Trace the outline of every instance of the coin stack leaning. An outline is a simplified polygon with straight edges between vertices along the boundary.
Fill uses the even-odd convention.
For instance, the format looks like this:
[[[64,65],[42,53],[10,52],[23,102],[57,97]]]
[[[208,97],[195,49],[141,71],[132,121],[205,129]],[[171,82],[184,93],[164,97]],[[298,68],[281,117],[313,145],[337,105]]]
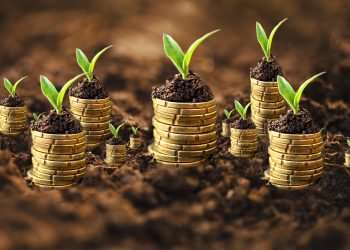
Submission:
[[[33,168],[28,171],[28,176],[37,187],[48,189],[63,189],[71,187],[79,183],[85,174],[86,168],[86,160],[85,156],[86,142],[86,131],[78,134],[47,134],[36,131],[32,131],[32,136],[33,144],[31,152],[32,152],[32,160]]]
[[[239,129],[231,128],[231,147],[229,150],[231,154],[237,157],[248,157],[250,156],[257,151],[258,147],[258,138],[256,129]]]
[[[0,132],[6,135],[17,135],[23,132],[25,129],[27,125],[27,110],[26,106],[20,107],[8,107],[0,105]]]
[[[158,99],[153,99],[154,112],[153,125],[154,144],[149,147],[149,151],[153,154],[158,164],[167,167],[193,167],[198,166],[216,150],[216,131],[215,129],[217,117],[217,108],[214,100],[198,103],[190,103],[170,102]]]
[[[344,165],[349,168],[350,168],[350,153],[345,153],[345,164]]]
[[[265,178],[274,186],[281,189],[290,190],[296,190],[308,188],[314,184],[323,174],[323,157],[322,152],[324,143],[320,132],[312,134],[287,134],[271,131],[269,131],[269,135],[270,143],[268,151],[269,153],[269,161],[270,167],[265,173]]]
[[[112,167],[115,167],[120,164],[125,162],[126,160],[126,152],[127,150],[126,145],[114,145],[106,144],[106,160],[105,160],[108,165]]]
[[[278,82],[267,82],[261,81],[251,78],[251,94],[250,98],[252,103],[251,107],[252,113],[252,120],[256,126],[259,136],[263,136],[267,134],[267,121],[277,119],[281,115],[286,114],[286,107],[285,102],[282,97],[279,93],[278,88]]]
[[[104,99],[83,99],[69,96],[71,111],[75,117],[75,118],[79,120],[83,128],[87,133],[86,137],[87,145],[89,148],[98,146],[102,144],[106,138],[110,135],[109,124],[111,121],[111,102],[109,97]]]

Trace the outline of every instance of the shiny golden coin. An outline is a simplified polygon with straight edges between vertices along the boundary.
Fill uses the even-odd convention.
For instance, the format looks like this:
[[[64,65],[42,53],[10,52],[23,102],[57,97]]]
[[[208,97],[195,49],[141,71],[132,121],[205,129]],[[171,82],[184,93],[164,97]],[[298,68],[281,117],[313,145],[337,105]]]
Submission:
[[[269,160],[271,164],[274,163],[287,167],[312,167],[317,168],[322,166],[323,164],[323,158],[316,159],[314,160],[302,161],[284,160],[283,160],[270,156]]]
[[[279,93],[278,87],[264,86],[260,86],[256,84],[252,83],[251,84],[251,90],[254,91],[268,93],[280,94]]]
[[[256,150],[258,147],[258,142],[252,143],[235,142],[232,142],[231,140],[231,149],[249,150]]]
[[[274,94],[259,94],[255,92],[251,92],[251,94],[250,96],[256,100],[260,101],[261,102],[265,102],[274,103],[283,101],[283,99],[280,95]]]
[[[255,152],[249,151],[241,151],[240,149],[240,151],[229,149],[229,151],[231,154],[232,155],[236,157],[243,158],[247,158],[252,156]]]
[[[106,121],[108,122],[92,123],[81,122],[82,127],[86,130],[100,130],[107,129],[110,123],[110,121]]]
[[[86,131],[86,132],[88,136],[93,135],[104,135],[104,136],[108,134],[110,134],[110,132],[109,127],[108,129],[104,129],[95,131]]]
[[[105,108],[100,110],[93,110],[87,109],[83,110],[71,109],[71,111],[74,115],[86,117],[98,117],[110,115],[112,109],[110,106],[109,108]]]
[[[265,81],[261,81],[253,78],[250,78],[250,83],[253,84],[264,87],[278,87],[278,83],[275,81],[276,82],[271,81],[269,82]]]
[[[215,130],[215,124],[212,124],[204,126],[198,126],[188,127],[176,126],[172,125],[164,124],[156,120],[158,119],[154,118],[152,123],[154,127],[158,130],[160,130],[174,133],[185,134],[196,134],[210,132],[214,130]]]
[[[311,139],[318,138],[322,136],[321,132],[319,132],[311,134],[287,134],[273,131],[269,131],[269,136],[286,139],[296,140],[300,140]]]
[[[251,117],[253,120],[258,122],[266,124],[267,122],[271,120],[275,120],[279,118],[280,117],[265,117],[260,114],[259,114],[252,112]]]
[[[162,106],[163,105],[154,104],[153,106],[155,111],[169,114],[184,115],[201,115],[209,113],[216,112],[217,110],[216,104],[210,107],[194,109],[189,109],[173,108]]]
[[[53,175],[42,173],[33,169],[31,171],[32,175],[37,176],[35,177],[41,178],[44,180],[61,181],[73,181],[80,180],[85,174],[85,172],[81,173],[79,173],[71,175]]]
[[[55,145],[70,146],[82,143],[84,143],[86,140],[85,136],[79,138],[73,139],[62,139],[64,140],[58,139],[49,139],[38,137],[33,134],[32,136],[33,144],[35,143],[47,145]]]
[[[126,145],[122,144],[124,145],[114,145],[106,144],[106,151],[113,152],[126,151]]]
[[[182,163],[191,162],[200,161],[204,159],[205,158],[201,156],[197,157],[182,157],[166,155],[161,153],[154,149],[154,145],[153,144],[148,147],[148,151],[152,153],[154,158],[154,159],[166,162]]]
[[[167,119],[169,119],[178,121],[182,121],[201,120],[207,120],[217,116],[217,112],[215,110],[214,112],[200,115],[180,115],[174,114],[164,113],[157,111],[155,111],[155,116],[156,118],[161,117]]]
[[[126,157],[125,156],[123,157],[107,157],[105,161],[108,165],[122,164],[123,163],[126,161]]]
[[[79,143],[68,145],[60,145],[37,142],[35,138],[33,141],[33,145],[38,146],[36,147],[44,148],[55,151],[61,151],[72,150],[84,147],[86,143],[84,139],[84,141]]]
[[[102,104],[109,103],[110,101],[110,97],[108,97],[104,99],[84,99],[78,98],[71,96],[69,96],[70,103],[71,102],[72,102],[84,104]]]
[[[264,173],[265,178],[271,183],[273,184],[286,185],[294,185],[292,186],[299,185],[306,185],[311,183],[313,181],[309,180],[285,180],[274,177],[270,174],[269,170],[266,170]]]
[[[36,131],[32,130],[31,129],[32,136],[33,136],[46,139],[61,140],[69,140],[76,139],[80,138],[85,137],[86,133],[85,131],[81,132],[82,133],[72,134],[49,134]]]
[[[204,161],[205,160],[193,162],[187,163],[180,163],[168,162],[157,160],[156,160],[158,168],[159,167],[165,167],[182,168],[186,168],[197,167],[201,165]]]
[[[235,137],[231,136],[233,137],[230,137],[231,141],[231,143],[235,143],[233,144],[240,143],[249,143],[247,144],[257,143],[258,141],[258,137],[256,136],[249,137],[248,139],[246,138],[247,139],[243,139]]]
[[[109,122],[111,121],[111,117],[110,115],[98,117],[87,117],[79,116],[75,115],[74,117],[81,122],[94,123],[105,122],[109,121]]]
[[[250,99],[252,103],[252,106],[254,106],[258,108],[273,109],[285,107],[286,105],[284,100],[279,102],[272,102],[274,103],[268,102],[264,102],[254,99],[251,95]]]
[[[170,143],[162,141],[155,137],[154,140],[154,144],[157,145],[161,146],[161,147],[173,150],[186,151],[199,151],[209,149],[215,147],[217,142],[216,139],[210,142],[202,144],[194,145],[185,145]]]
[[[270,144],[269,148],[270,148],[276,152],[288,154],[293,155],[306,155],[319,153],[323,151],[323,145],[317,148],[294,148],[296,147],[291,148],[277,147],[276,145]]]
[[[272,117],[279,116],[286,113],[286,107],[279,108],[273,109],[266,109],[253,106],[251,108],[253,113],[258,114],[262,114],[260,115],[265,116]]]
[[[174,120],[161,117],[157,116],[155,116],[155,119],[160,122],[164,124],[166,124],[174,126],[181,126],[188,127],[201,126],[212,125],[216,123],[217,117],[214,117],[210,119],[204,120],[189,120],[185,121],[179,120]]]
[[[167,155],[182,157],[195,157],[208,156],[214,153],[216,149],[216,147],[210,149],[199,151],[181,151],[168,149],[163,147],[156,144],[154,144],[153,147],[157,152]]]
[[[85,152],[80,153],[76,154],[66,155],[56,155],[44,153],[38,151],[33,148],[31,150],[32,154],[34,157],[46,160],[59,161],[66,161],[75,160],[79,160],[83,158],[85,154]]]
[[[185,142],[187,142],[182,144],[201,144],[201,142],[208,142],[212,141],[216,138],[217,134],[216,131],[211,132],[207,133],[190,135],[188,134],[179,134],[161,131],[161,130],[154,129],[154,132],[159,136],[169,141]]]
[[[41,190],[63,190],[71,188],[77,186],[77,183],[70,184],[66,185],[44,185],[36,183],[34,183],[34,186],[39,188]]]
[[[255,88],[251,88],[251,93],[253,93],[255,97],[256,96],[264,96],[268,95],[269,96],[276,95],[276,96],[280,95],[279,92],[272,92],[260,91]]]
[[[319,149],[321,146],[322,148],[324,144],[322,141],[320,142],[307,145],[300,145],[282,144],[277,143],[274,141],[270,141],[270,145],[274,147],[283,149],[290,150],[291,152],[295,151],[296,152],[302,152],[307,151],[313,149]]]
[[[323,138],[321,136],[319,137],[314,138],[310,139],[296,139],[298,140],[292,139],[288,139],[280,138],[273,136],[270,135],[269,138],[270,142],[273,143],[284,145],[310,145],[319,143],[323,142]]]
[[[270,176],[276,178],[284,180],[297,181],[314,181],[322,177],[323,176],[323,172],[318,173],[310,175],[288,175],[279,173],[274,171],[270,168],[269,171]]]
[[[248,134],[234,135],[231,134],[230,139],[236,141],[236,140],[240,140],[248,142],[252,142],[256,141],[258,137],[257,136],[257,132],[256,134],[246,135]]]
[[[241,134],[248,135],[254,135],[256,134],[256,130],[254,129],[239,129],[231,128],[231,135],[235,135],[240,136]]]
[[[25,128],[27,124],[25,123],[21,123],[14,125],[16,124],[10,124],[3,122],[2,121],[1,126],[3,129],[16,130],[20,130]]]
[[[317,153],[313,154],[301,155],[296,155],[281,153],[275,151],[269,147],[268,152],[270,156],[278,159],[296,161],[303,161],[316,160],[322,157],[322,152]]]
[[[7,136],[16,136],[20,135],[23,131],[11,131],[1,130],[1,127],[0,129],[0,133],[1,133]]]
[[[314,185],[313,181],[312,183],[301,185],[281,185],[273,183],[270,183],[274,186],[279,189],[289,191],[293,191],[302,190],[312,187]]]
[[[153,103],[158,105],[167,107],[172,108],[188,109],[192,109],[207,108],[212,106],[215,105],[215,100],[213,100],[206,102],[191,103],[177,102],[172,102],[166,101],[159,99],[154,98],[153,101]]]
[[[84,158],[78,160],[68,161],[56,161],[46,160],[35,157],[33,157],[32,160],[34,162],[45,166],[45,168],[60,170],[73,169],[81,168],[85,166],[86,166],[86,159]]]
[[[2,121],[4,123],[11,126],[12,125],[20,125],[25,126],[27,122],[27,118],[26,117],[23,119],[24,118],[20,119],[16,119],[6,118],[4,119],[0,118]]]
[[[287,175],[294,175],[298,176],[299,175],[303,176],[304,175],[310,175],[317,174],[323,172],[323,167],[316,168],[307,170],[291,170],[278,167],[275,167],[270,165],[270,170],[272,170],[278,173],[284,174]]]
[[[15,112],[22,113],[27,112],[27,110],[26,106],[20,107],[8,107],[1,105],[0,106],[0,112]]]
[[[107,138],[110,134],[111,133],[105,133],[107,134],[99,135],[88,135],[86,136],[87,142],[87,143],[91,143],[91,141],[97,141],[99,142]]]
[[[60,167],[58,160],[57,163],[55,166],[51,166],[44,164],[39,163],[42,159],[37,158],[33,157],[32,158],[32,162],[33,168],[36,168],[45,169],[49,171],[71,171],[76,170],[81,168],[86,167],[86,164],[84,164],[81,166],[80,167],[76,166],[68,166],[64,164],[68,162],[62,162]]]
[[[71,108],[72,107],[80,108],[97,109],[106,107],[111,106],[111,101],[109,98],[105,99],[97,99],[98,100],[97,104],[96,102],[92,103],[84,103],[75,101],[74,97],[70,97],[69,99]],[[105,100],[101,102],[100,100]],[[93,100],[94,102],[95,100],[95,99]]]
[[[318,166],[306,165],[308,166],[303,165],[303,162],[300,162],[300,165],[294,164],[296,165],[291,166],[279,164],[275,162],[272,161],[270,157],[269,162],[270,168],[276,168],[281,169],[281,171],[285,170],[294,171],[306,171],[313,170],[318,168],[323,167],[323,164],[321,164]]]
[[[27,173],[28,178],[35,184],[50,185],[67,185],[75,183],[80,180],[73,181],[71,180],[50,180],[42,179],[41,177],[37,177],[32,171],[33,170],[29,170]]]
[[[32,148],[33,148],[37,151],[43,153],[55,155],[65,155],[76,154],[80,153],[85,152],[86,147],[86,143],[81,144],[81,147],[65,147],[65,148],[57,146],[56,148],[55,145],[52,145],[52,147],[43,146],[39,144],[33,144]]]

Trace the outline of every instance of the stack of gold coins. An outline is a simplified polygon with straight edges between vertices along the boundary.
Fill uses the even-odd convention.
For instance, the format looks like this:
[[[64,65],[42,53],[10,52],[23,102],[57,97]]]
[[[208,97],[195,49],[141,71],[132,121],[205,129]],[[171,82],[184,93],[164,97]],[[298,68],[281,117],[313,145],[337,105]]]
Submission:
[[[86,132],[87,147],[89,148],[98,146],[102,144],[106,138],[110,135],[109,124],[111,121],[111,102],[109,97],[105,99],[83,99],[69,96],[71,111],[75,117],[75,118],[79,120],[82,126]]]
[[[229,150],[231,154],[237,157],[248,157],[250,156],[257,151],[258,147],[258,138],[256,129],[239,129],[231,128],[231,147]]]
[[[106,163],[112,167],[114,167],[126,161],[126,152],[127,150],[126,145],[114,145],[106,144]]]
[[[350,153],[345,153],[345,166],[350,168]]]
[[[84,132],[77,134],[47,134],[36,131],[32,131],[32,136],[33,144],[31,152],[32,152],[32,160],[33,168],[28,171],[28,177],[34,184],[36,186],[47,189],[63,189],[71,187],[79,183],[85,174],[86,168],[86,159],[85,155],[86,143],[86,133]]]
[[[27,125],[27,110],[26,106],[20,107],[8,107],[0,105],[0,132],[6,135],[17,135],[23,132],[25,129]]]
[[[133,149],[137,149],[141,148],[142,144],[142,138],[140,137],[130,136],[129,145],[130,148]]]
[[[271,131],[269,131],[269,135],[270,143],[268,151],[269,153],[269,161],[270,167],[265,173],[266,179],[274,186],[281,189],[290,190],[296,190],[308,188],[316,182],[323,174],[323,157],[322,152],[324,143],[320,132],[312,134],[287,134]]]
[[[282,97],[279,93],[278,88],[278,82],[267,82],[259,81],[255,79],[251,78],[251,94],[250,98],[252,103],[251,107],[252,113],[252,120],[257,127],[258,135],[267,135],[267,130],[266,126],[268,121],[277,119],[281,115],[286,114],[286,107],[285,102]]]
[[[225,119],[227,120],[222,121],[222,136],[225,137],[230,137],[230,128],[231,124],[229,120]]]
[[[153,133],[154,137],[154,144],[149,147],[149,151],[153,154],[158,164],[163,166],[182,167],[188,167],[197,166],[216,150],[216,132],[215,128],[217,117],[216,105],[214,100],[206,102],[196,103],[188,103],[170,102],[158,99],[153,99],[153,103],[155,115],[153,119],[153,123],[154,129]]]

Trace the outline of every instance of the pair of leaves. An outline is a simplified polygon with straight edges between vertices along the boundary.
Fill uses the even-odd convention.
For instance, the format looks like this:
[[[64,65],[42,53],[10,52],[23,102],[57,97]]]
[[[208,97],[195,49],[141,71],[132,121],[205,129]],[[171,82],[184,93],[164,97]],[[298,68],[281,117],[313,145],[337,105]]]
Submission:
[[[4,79],[4,85],[5,87],[13,98],[16,94],[16,90],[18,86],[22,81],[28,77],[29,76],[25,76],[20,79],[14,84],[11,83],[9,79],[5,78]]]
[[[109,124],[109,128],[112,134],[115,138],[117,138],[120,130],[125,124],[125,123],[120,124],[117,128],[111,123]]]
[[[315,75],[310,78],[303,83],[296,92],[295,92],[293,88],[290,84],[285,78],[281,76],[277,76],[278,88],[281,95],[292,109],[294,113],[294,114],[298,114],[299,110],[299,105],[303,92],[308,85],[317,78],[322,75],[326,73],[327,72],[322,72],[320,73]]]
[[[240,102],[236,100],[234,103],[235,103],[235,108],[242,118],[242,119],[246,119],[247,115],[248,108],[251,106],[251,102],[249,102],[244,108],[243,106]]]
[[[32,114],[35,121],[38,121],[40,118],[44,113],[45,112],[41,113],[38,115],[35,113]]]
[[[57,115],[61,114],[62,110],[62,105],[64,97],[67,91],[72,84],[77,81],[80,77],[84,75],[85,74],[81,74],[73,78],[66,83],[64,85],[60,91],[58,92],[56,88],[52,82],[47,78],[44,76],[40,76],[41,90],[44,95],[49,101],[56,111]]]
[[[89,81],[92,81],[94,73],[94,69],[97,61],[102,54],[113,46],[114,45],[112,45],[105,48],[96,54],[93,58],[91,62],[88,59],[84,53],[78,47],[76,50],[76,57],[78,65],[79,65],[85,74]]]
[[[224,113],[227,119],[229,120],[231,118],[232,112],[236,109],[232,109],[231,111],[229,111],[226,109],[224,109]]]
[[[164,50],[167,56],[173,63],[181,74],[183,79],[186,79],[189,73],[189,65],[193,54],[197,47],[207,38],[220,30],[218,29],[208,33],[194,42],[185,53],[183,51],[179,45],[170,35],[166,34],[163,35],[163,40]]]
[[[140,126],[136,127],[132,126],[131,127],[133,134],[137,135],[139,127]]]
[[[277,24],[271,32],[269,37],[268,38],[263,28],[259,22],[256,22],[256,29],[257,39],[265,55],[267,61],[269,61],[269,60],[271,56],[271,48],[273,39],[275,34],[277,30],[287,19],[288,18],[285,18]]]

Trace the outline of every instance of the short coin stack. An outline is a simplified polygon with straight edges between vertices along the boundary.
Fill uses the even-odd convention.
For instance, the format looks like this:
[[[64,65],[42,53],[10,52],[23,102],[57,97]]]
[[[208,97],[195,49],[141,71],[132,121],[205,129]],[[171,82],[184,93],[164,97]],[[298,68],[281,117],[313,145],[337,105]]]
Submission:
[[[79,120],[82,126],[86,132],[87,147],[95,147],[101,145],[108,136],[110,135],[109,124],[111,121],[111,102],[109,97],[104,99],[82,99],[71,96],[69,97],[70,101],[71,111],[75,117],[75,118]]]
[[[116,167],[115,166],[125,162],[126,160],[126,154],[127,150],[126,145],[114,145],[106,144],[106,160],[105,160],[108,165],[112,167]]]
[[[231,128],[231,147],[229,150],[231,154],[237,157],[248,157],[250,156],[257,151],[258,147],[258,138],[256,129],[239,129]]]
[[[345,153],[345,166],[349,168],[350,168],[350,153]]]
[[[36,186],[47,189],[63,189],[71,187],[79,183],[86,171],[86,160],[85,156],[86,142],[86,133],[84,132],[77,134],[47,134],[36,131],[32,131],[32,138],[33,142],[32,151],[32,160],[33,168],[28,171],[28,176],[34,184]]]
[[[269,132],[270,145],[268,150],[269,154],[269,161],[270,167],[265,173],[265,178],[274,186],[281,189],[290,190],[296,190],[308,188],[316,182],[323,174],[323,157],[322,153],[323,147],[323,140],[320,132],[313,134],[287,134],[270,131]]]
[[[27,110],[26,106],[20,107],[8,107],[0,105],[0,132],[6,135],[17,135],[23,132],[25,129],[27,125]]]
[[[279,93],[278,88],[278,82],[267,82],[259,81],[255,79],[251,78],[251,94],[250,98],[252,103],[251,107],[252,113],[252,120],[257,127],[258,135],[267,135],[267,130],[266,126],[268,120],[273,120],[286,113],[286,108],[285,103],[282,97]]]
[[[132,149],[137,149],[141,148],[142,144],[142,138],[140,137],[131,136],[130,139],[129,143],[129,147]]]
[[[216,131],[215,129],[217,117],[217,112],[216,105],[214,100],[198,103],[190,103],[170,102],[158,99],[153,99],[153,103],[155,115],[153,119],[154,133],[154,144],[149,147],[149,151],[153,153],[156,160],[159,165],[173,167],[191,167],[198,166],[211,154],[216,150]]]

